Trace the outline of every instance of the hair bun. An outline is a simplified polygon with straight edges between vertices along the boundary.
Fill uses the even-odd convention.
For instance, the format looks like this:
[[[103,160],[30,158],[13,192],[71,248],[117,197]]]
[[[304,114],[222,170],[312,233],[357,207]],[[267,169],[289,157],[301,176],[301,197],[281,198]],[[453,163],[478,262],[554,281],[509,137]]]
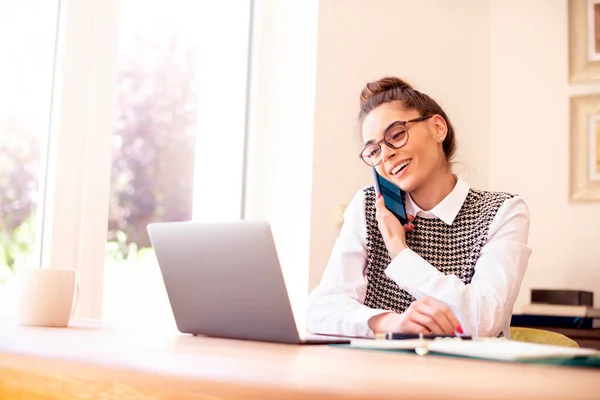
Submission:
[[[393,89],[403,90],[408,89],[413,89],[410,84],[401,79],[394,77],[384,77],[379,80],[367,83],[363,89],[360,95],[360,103],[361,109],[364,103],[374,96],[380,93]]]

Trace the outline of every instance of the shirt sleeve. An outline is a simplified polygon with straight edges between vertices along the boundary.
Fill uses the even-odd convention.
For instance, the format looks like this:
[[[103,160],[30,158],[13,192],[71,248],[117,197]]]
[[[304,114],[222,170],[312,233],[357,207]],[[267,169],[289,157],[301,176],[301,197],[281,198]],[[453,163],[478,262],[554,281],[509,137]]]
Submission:
[[[418,299],[429,296],[447,304],[457,317],[465,333],[475,336],[496,336],[507,326],[511,316],[514,303],[518,294],[531,252],[527,244],[530,220],[528,207],[522,198],[517,196],[505,201],[498,211],[489,228],[488,240],[483,247],[476,263],[474,276],[469,284],[465,284],[455,275],[445,275],[413,251],[409,249],[402,250],[386,269],[386,274],[400,286]]]
[[[367,283],[365,275],[365,270],[367,263],[365,206],[364,192],[360,190],[353,198],[344,213],[344,222],[339,235],[335,242],[320,284],[309,294],[307,308],[307,327],[309,331],[314,333],[342,335],[360,337],[373,337],[373,333],[368,326],[368,319],[389,310],[374,309],[364,305]]]

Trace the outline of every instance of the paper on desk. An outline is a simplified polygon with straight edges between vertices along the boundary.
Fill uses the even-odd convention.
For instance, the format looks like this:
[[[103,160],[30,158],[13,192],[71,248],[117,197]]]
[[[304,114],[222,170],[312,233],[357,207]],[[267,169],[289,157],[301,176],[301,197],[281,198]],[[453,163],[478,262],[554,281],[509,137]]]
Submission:
[[[451,355],[487,359],[507,361],[535,360],[542,359],[570,358],[590,356],[600,357],[600,351],[593,349],[577,348],[538,344],[522,342],[500,338],[484,338],[469,340],[457,340],[453,339],[445,340],[423,340],[419,339],[399,340],[370,340],[360,339],[352,340],[350,346],[360,348],[399,350],[412,350],[425,347],[428,351]]]

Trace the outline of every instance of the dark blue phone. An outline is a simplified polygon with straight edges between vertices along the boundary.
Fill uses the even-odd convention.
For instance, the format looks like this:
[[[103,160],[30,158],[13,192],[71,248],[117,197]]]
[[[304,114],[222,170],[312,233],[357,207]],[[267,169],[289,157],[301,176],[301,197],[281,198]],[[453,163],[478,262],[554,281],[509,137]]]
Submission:
[[[394,214],[398,218],[402,225],[404,225],[408,223],[404,200],[404,192],[397,186],[384,178],[378,174],[375,167],[372,167],[375,183],[376,194],[382,194],[386,208]]]

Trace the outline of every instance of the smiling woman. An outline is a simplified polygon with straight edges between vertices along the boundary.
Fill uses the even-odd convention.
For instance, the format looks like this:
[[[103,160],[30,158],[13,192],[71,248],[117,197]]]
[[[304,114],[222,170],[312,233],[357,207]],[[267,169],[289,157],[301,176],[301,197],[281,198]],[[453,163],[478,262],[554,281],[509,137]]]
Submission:
[[[529,210],[523,199],[514,194],[476,190],[452,172],[452,158],[456,149],[455,133],[447,115],[436,101],[399,78],[387,77],[367,84],[360,95],[359,123],[365,147],[361,153],[364,163],[375,166],[379,174],[404,191],[407,213],[415,219],[403,227],[398,219],[385,207],[383,199],[371,186],[359,190],[345,212],[343,225],[320,284],[309,296],[307,326],[312,332],[355,336],[371,336],[379,332],[430,333],[452,335],[465,333],[474,336],[509,336],[509,326],[513,305],[518,293],[531,251],[527,244],[529,229]]]

